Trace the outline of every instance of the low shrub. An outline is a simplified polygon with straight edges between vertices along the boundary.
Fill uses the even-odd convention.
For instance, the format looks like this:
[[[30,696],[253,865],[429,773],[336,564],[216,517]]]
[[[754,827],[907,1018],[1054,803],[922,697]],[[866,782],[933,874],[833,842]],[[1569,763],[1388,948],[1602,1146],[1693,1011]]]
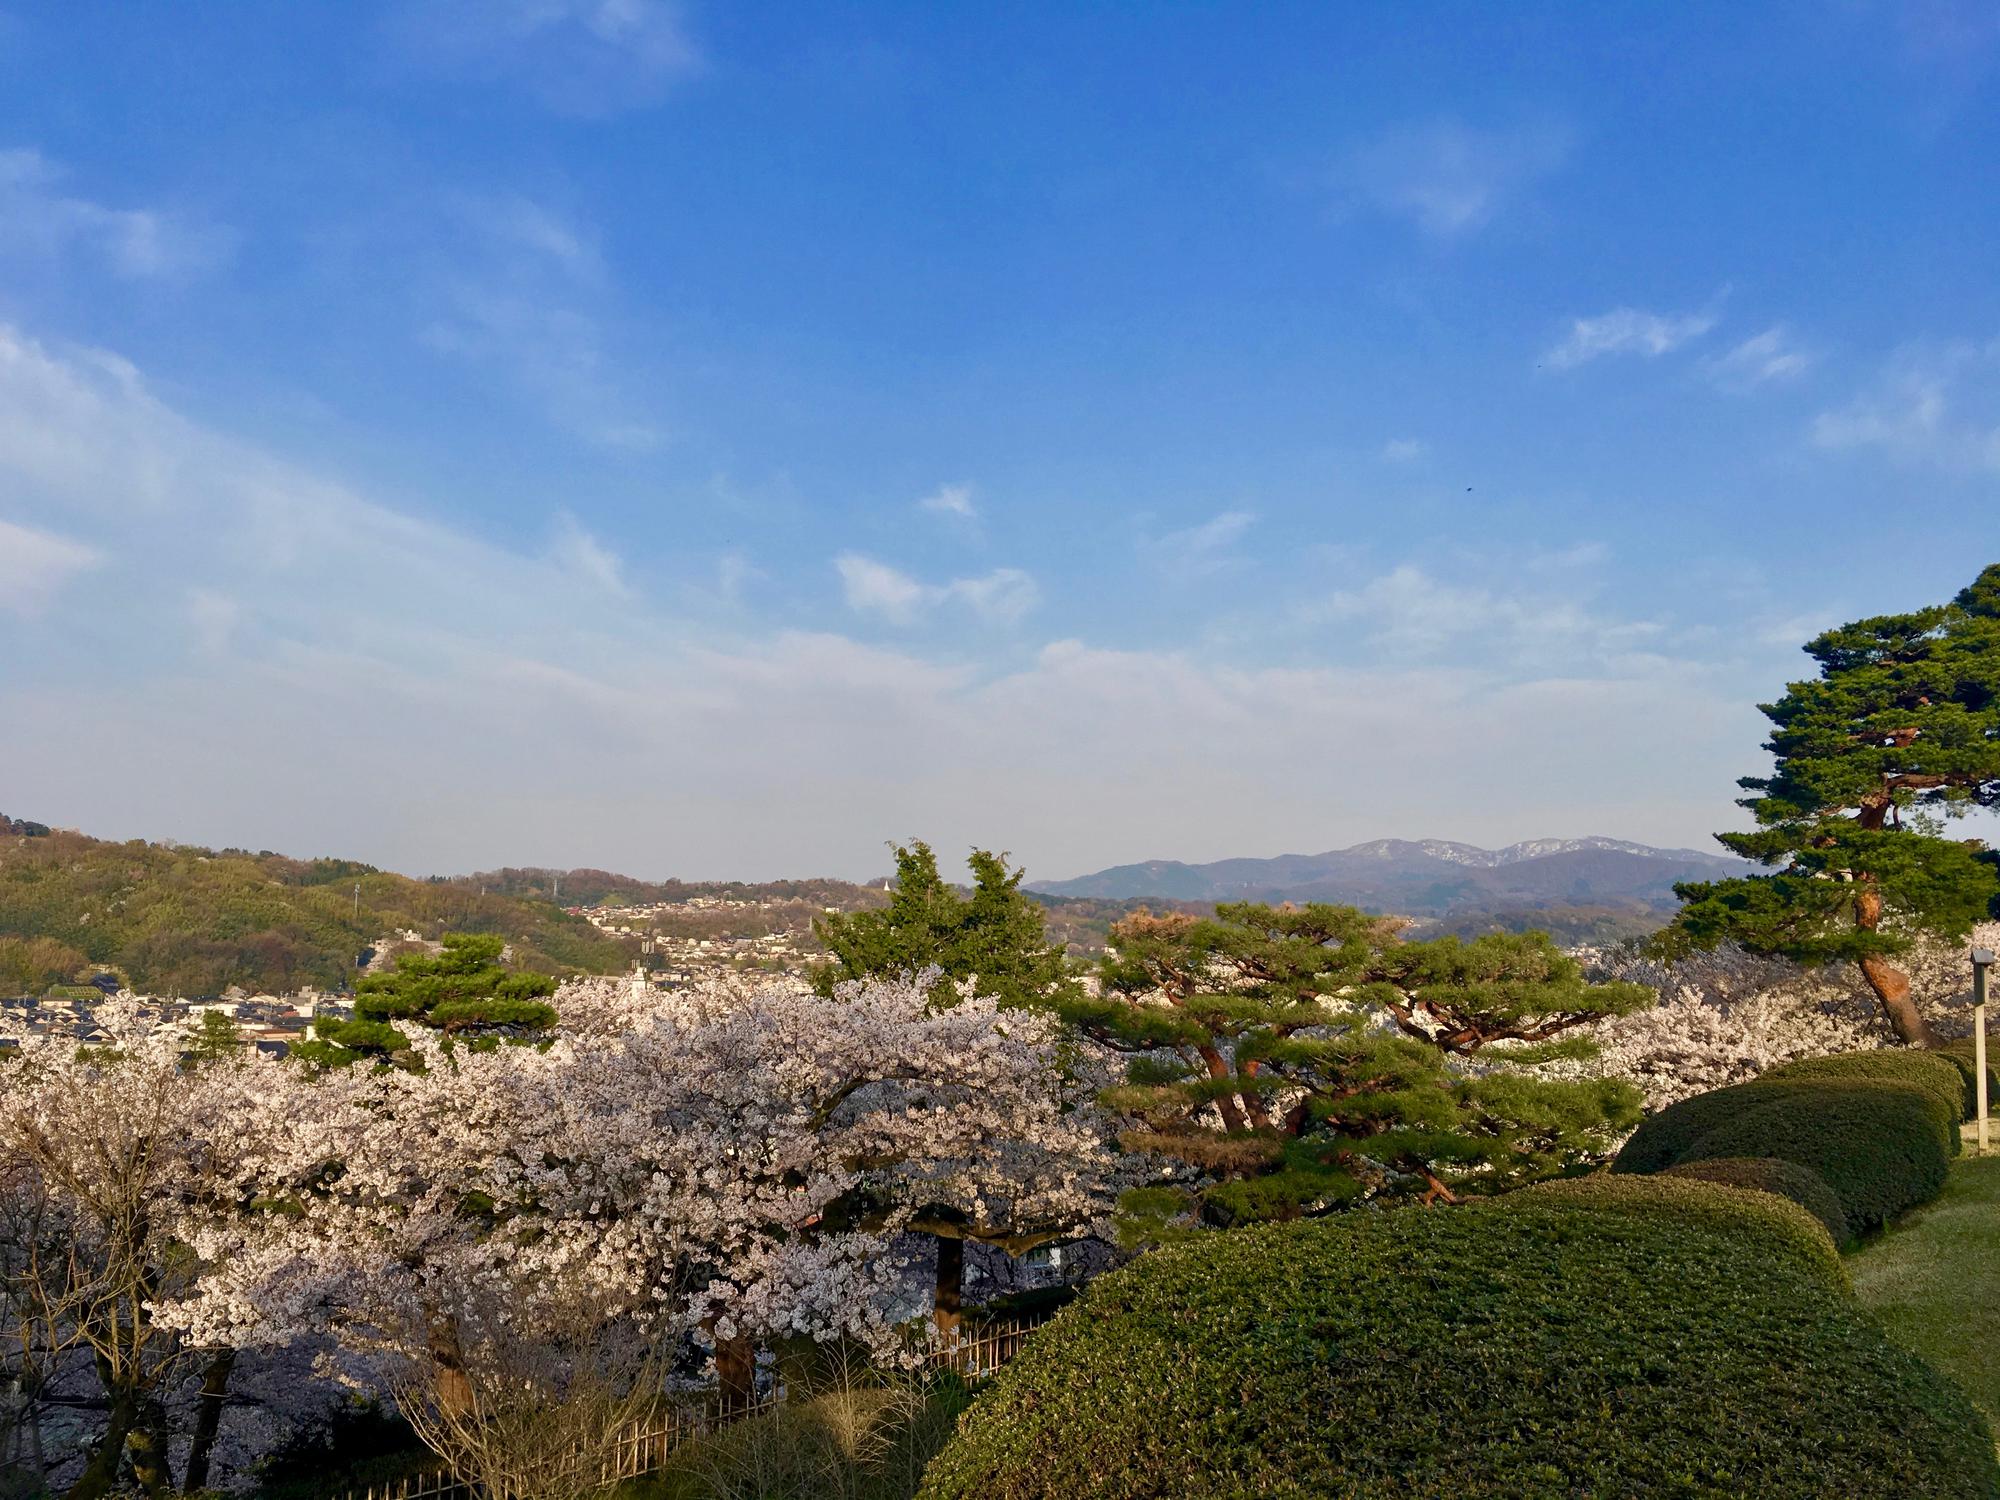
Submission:
[[[1951,1064],[1961,1077],[1963,1090],[1963,1118],[1969,1120],[1976,1116],[1976,1069],[1975,1046],[1973,1038],[1967,1037],[1946,1044],[1934,1050],[1934,1055]],[[1987,1077],[1988,1085],[1989,1109],[2000,1107],[2000,1067],[1995,1067],[2000,1048],[1995,1038],[1989,1038]]]
[[[1734,1120],[1774,1095],[1772,1086],[1752,1081],[1691,1096],[1645,1117],[1618,1153],[1610,1170],[1623,1174],[1651,1174],[1680,1162],[1697,1141],[1715,1127]]]
[[[1744,1157],[1773,1157],[1811,1168],[1836,1195],[1851,1230],[1862,1234],[1935,1197],[1944,1188],[1950,1158],[1939,1136],[1934,1103],[1912,1090],[1899,1086],[1828,1084],[1774,1086],[1774,1093],[1698,1138],[1680,1159],[1686,1161]]]
[[[1694,1165],[1654,1176],[1611,1176],[1603,1173],[1549,1182],[1510,1195],[1512,1207],[1540,1207],[1556,1201],[1566,1206],[1662,1217],[1743,1238],[1758,1254],[1790,1256],[1801,1269],[1822,1278],[1828,1294],[1845,1294],[1850,1288],[1845,1267],[1825,1222],[1800,1205],[1753,1185],[1696,1178]],[[1787,1163],[1772,1163],[1781,1168],[1812,1175]],[[1837,1214],[1839,1205],[1820,1184]]]
[[[1829,1284],[1829,1245],[1808,1214],[1778,1200],[1707,1183],[1581,1180],[1454,1208],[1366,1213],[1201,1236],[1105,1276],[1036,1336],[970,1409],[918,1492],[928,1500],[1026,1500],[1275,1495],[1351,1497],[1661,1495],[1993,1497],[2000,1474],[1985,1422],[1956,1387],[1896,1345]]]
[[[1960,1125],[1968,1115],[1964,1077],[1955,1063],[1933,1051],[1894,1048],[1797,1060],[1767,1071],[1756,1081],[1763,1083],[1828,1081],[1844,1083],[1867,1082],[1898,1085],[1910,1088],[1931,1102],[1947,1152],[1957,1154],[1961,1144]]]
[[[1774,1158],[1737,1157],[1692,1161],[1665,1169],[1661,1177],[1680,1178],[1765,1192],[1790,1200],[1818,1220],[1835,1246],[1845,1246],[1853,1236],[1837,1195],[1816,1172],[1799,1164]],[[1635,1183],[1658,1180],[1646,1178],[1618,1178],[1610,1180]]]

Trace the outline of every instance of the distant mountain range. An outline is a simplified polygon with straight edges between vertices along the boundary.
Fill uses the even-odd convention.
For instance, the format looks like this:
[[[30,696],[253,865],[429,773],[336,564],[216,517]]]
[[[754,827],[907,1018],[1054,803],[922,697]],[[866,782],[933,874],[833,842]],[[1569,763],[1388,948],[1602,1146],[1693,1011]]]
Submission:
[[[1442,840],[1378,840],[1320,854],[1226,859],[1200,865],[1165,860],[1120,866],[1070,880],[1030,882],[1029,889],[1049,896],[1117,900],[1144,898],[1189,902],[1246,900],[1342,903],[1420,919],[1458,931],[1535,925],[1602,930],[1603,935],[1622,935],[1655,927],[1675,908],[1674,883],[1743,874],[1749,866],[1732,856],[1597,838],[1528,840],[1496,850]]]

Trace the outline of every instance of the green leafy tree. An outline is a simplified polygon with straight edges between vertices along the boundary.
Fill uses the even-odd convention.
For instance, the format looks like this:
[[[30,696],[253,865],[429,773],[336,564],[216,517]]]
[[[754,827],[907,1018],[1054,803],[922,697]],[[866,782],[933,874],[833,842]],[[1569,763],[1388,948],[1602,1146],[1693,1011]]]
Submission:
[[[947,1004],[957,981],[972,981],[974,992],[1010,1006],[1050,1003],[1076,988],[1062,949],[1047,938],[1042,907],[1020,889],[1023,871],[1008,868],[1004,856],[974,849],[968,860],[974,883],[968,896],[942,879],[933,850],[919,840],[907,846],[894,846],[898,877],[888,905],[883,909],[828,915],[814,921],[814,932],[832,958],[813,972],[814,989],[827,996],[844,980],[917,972],[934,965],[942,974],[932,1000]]]
[[[300,1058],[325,1066],[344,1066],[366,1058],[385,1060],[411,1047],[406,1028],[421,1026],[481,1050],[507,1041],[532,1042],[544,1039],[558,1018],[548,999],[556,990],[556,980],[547,974],[509,970],[500,965],[505,940],[493,934],[446,934],[439,954],[403,954],[393,972],[368,976],[358,983],[352,1019],[314,1018],[314,1038],[295,1049]]]
[[[1222,1225],[1324,1212],[1366,1197],[1421,1193],[1427,1201],[1472,1185],[1485,1192],[1553,1172],[1609,1146],[1613,1133],[1638,1118],[1637,1095],[1616,1080],[1556,1080],[1525,1072],[1526,1066],[1588,1050],[1564,1032],[1651,1001],[1640,985],[1587,983],[1579,966],[1539,932],[1402,943],[1396,922],[1340,905],[1281,906],[1221,904],[1214,917],[1138,914],[1116,925],[1095,993],[1066,1003],[1065,1015],[1089,1037],[1129,1057],[1127,1081],[1104,1099],[1137,1121],[1124,1144],[1180,1163],[1187,1181],[1128,1194],[1122,1204],[1132,1240],[1158,1239],[1189,1218]]]
[[[1803,648],[1820,666],[1817,679],[1790,684],[1782,698],[1761,708],[1775,727],[1766,747],[1777,759],[1771,776],[1741,780],[1757,830],[1717,835],[1729,849],[1776,868],[1773,874],[1677,886],[1685,906],[1659,941],[1667,955],[1733,942],[1750,951],[1812,964],[1849,961],[1857,965],[1901,1041],[1928,1046],[1934,1038],[1895,956],[1922,935],[1957,942],[1989,911],[2000,915],[2000,867],[1982,843],[1942,837],[1947,820],[2000,803],[2000,563],[1945,605],[1847,624],[1823,633]]]

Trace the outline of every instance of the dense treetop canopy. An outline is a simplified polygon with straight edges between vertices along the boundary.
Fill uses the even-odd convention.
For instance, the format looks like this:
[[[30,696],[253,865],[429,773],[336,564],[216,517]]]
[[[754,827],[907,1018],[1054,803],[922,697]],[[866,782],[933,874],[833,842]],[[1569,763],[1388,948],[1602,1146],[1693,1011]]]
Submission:
[[[1686,905],[1661,942],[1669,953],[1734,941],[1749,950],[1809,963],[1849,960],[1859,965],[1904,1041],[1929,1041],[1929,1029],[1910,994],[1909,978],[1888,961],[1921,934],[1956,942],[1987,914],[2000,914],[2000,858],[1981,843],[1944,837],[1947,819],[2000,806],[2000,564],[1995,564],[1947,604],[1854,622],[1825,632],[1804,647],[1821,670],[1762,709],[1775,728],[1766,746],[1777,760],[1771,775],[1742,779],[1756,830],[1717,836],[1737,853],[1775,867],[1775,874],[1679,886]]]
[[[1636,1095],[1616,1082],[1552,1080],[1521,1069],[1577,1049],[1562,1038],[1571,1028],[1648,1003],[1652,992],[1633,984],[1594,984],[1541,933],[1403,943],[1396,922],[1342,906],[1280,907],[1240,903],[1220,905],[1214,918],[1138,915],[1115,926],[1095,992],[1065,1002],[1063,1012],[1089,1038],[1129,1057],[1127,1078],[1105,1101],[1141,1122],[1124,1139],[1204,1177],[1127,1195],[1130,1238],[1171,1235],[1188,1218],[1223,1223],[1316,1213],[1360,1198],[1418,1191],[1434,1197],[1471,1184],[1486,1192],[1553,1170],[1605,1144],[1606,1133],[1637,1118]]]
[[[974,884],[967,894],[942,879],[933,850],[920,840],[894,847],[898,878],[885,909],[828,915],[814,923],[815,933],[832,956],[814,975],[815,988],[829,996],[841,981],[939,970],[934,999],[942,1004],[957,981],[970,981],[975,992],[1010,1006],[1046,1003],[1075,988],[1064,954],[1045,934],[1043,908],[1019,889],[1023,871],[1008,868],[1005,856],[975,849],[968,858]]]

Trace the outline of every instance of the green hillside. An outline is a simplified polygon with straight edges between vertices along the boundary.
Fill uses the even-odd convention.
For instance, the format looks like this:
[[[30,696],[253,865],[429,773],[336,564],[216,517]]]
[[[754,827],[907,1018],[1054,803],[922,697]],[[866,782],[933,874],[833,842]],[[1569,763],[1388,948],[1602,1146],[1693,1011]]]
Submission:
[[[630,961],[626,947],[547,901],[480,891],[457,882],[416,880],[343,859],[297,860],[266,851],[218,850],[134,841],[116,843],[0,817],[0,995],[34,993],[102,971],[115,971],[137,989],[194,996],[218,994],[231,985],[281,992],[305,986],[341,987],[351,979],[359,952],[379,939],[408,929],[432,940],[446,931],[497,933],[511,942],[514,963],[550,972],[615,971]]]

